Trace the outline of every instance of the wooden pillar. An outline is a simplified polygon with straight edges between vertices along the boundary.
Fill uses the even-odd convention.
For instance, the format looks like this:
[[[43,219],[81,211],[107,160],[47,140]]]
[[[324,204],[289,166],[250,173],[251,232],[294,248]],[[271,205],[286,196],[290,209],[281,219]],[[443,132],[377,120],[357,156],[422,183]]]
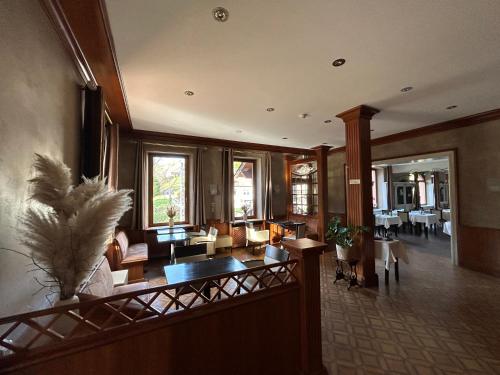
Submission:
[[[318,223],[317,227],[318,235],[318,240],[324,242],[326,239],[326,231],[328,220],[328,182],[327,157],[329,146],[320,145],[314,148],[317,161],[318,179]]]
[[[379,110],[362,105],[336,115],[344,121],[346,132],[346,143],[347,189],[346,193],[347,207],[347,224],[368,226],[372,230],[368,233],[363,233],[359,242],[356,246],[360,247],[361,260],[358,265],[359,274],[363,285],[368,287],[373,286],[378,286],[378,277],[375,270],[373,232],[374,224],[372,198],[371,159],[370,128],[370,120]]]
[[[112,191],[116,191],[118,188],[118,168],[119,146],[119,124],[110,124],[109,127],[110,127],[109,152],[109,159],[108,182],[108,186]]]
[[[297,277],[300,287],[300,341],[300,352],[301,374],[306,375],[328,375],[327,371],[322,362],[321,314],[320,275],[320,268],[319,257],[327,247],[328,244],[304,238],[302,239],[283,242],[283,246],[290,252],[291,259],[299,259]]]

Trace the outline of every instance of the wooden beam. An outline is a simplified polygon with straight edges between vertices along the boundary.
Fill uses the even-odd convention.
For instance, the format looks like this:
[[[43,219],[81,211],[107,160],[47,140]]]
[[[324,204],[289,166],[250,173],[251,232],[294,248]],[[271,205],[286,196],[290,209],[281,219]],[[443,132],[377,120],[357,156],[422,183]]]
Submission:
[[[139,130],[134,130],[120,133],[125,137],[141,140],[157,141],[178,144],[186,144],[212,146],[228,147],[233,149],[252,150],[275,152],[305,155],[314,155],[314,150],[274,145],[226,140],[225,139],[209,138],[196,136],[158,132]]]
[[[54,9],[54,14],[58,14],[60,19],[65,21],[53,22],[59,33],[73,35],[75,38],[66,38],[71,44],[71,48],[81,51],[89,69],[96,83],[103,88],[106,103],[109,110],[109,114],[114,123],[119,123],[122,129],[131,129],[132,125],[129,113],[124,89],[117,61],[106,8],[103,0],[87,0],[83,1],[65,0],[42,0],[46,9]]]
[[[370,133],[370,120],[379,110],[362,105],[336,115],[344,121],[346,130],[346,154],[347,176],[347,224],[365,226],[373,229],[374,225],[372,201],[371,156]],[[364,286],[378,286],[378,278],[375,270],[373,232],[362,233],[359,244],[360,256],[358,267]]]
[[[418,137],[435,133],[442,132],[459,128],[476,125],[486,122],[500,119],[500,108],[476,114],[455,119],[405,131],[378,138],[371,140],[371,146],[381,145]],[[345,146],[332,149],[327,153],[332,154],[340,152],[345,152]]]

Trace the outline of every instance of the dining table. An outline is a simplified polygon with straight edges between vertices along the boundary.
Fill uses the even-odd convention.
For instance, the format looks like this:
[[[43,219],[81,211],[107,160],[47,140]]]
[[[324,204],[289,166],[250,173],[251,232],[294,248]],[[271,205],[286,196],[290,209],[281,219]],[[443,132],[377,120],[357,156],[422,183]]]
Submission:
[[[442,212],[442,219],[446,221],[450,221],[451,219],[451,209],[443,209]]]
[[[428,238],[428,229],[434,225],[434,230],[436,234],[437,228],[436,228],[438,221],[438,216],[435,214],[418,211],[411,211],[409,214],[409,219],[413,226],[420,226],[422,223],[424,226],[425,237]]]
[[[375,258],[383,260],[385,265],[385,283],[388,284],[389,280],[389,273],[391,264],[394,264],[395,276],[396,281],[399,281],[399,260],[404,260],[402,261],[409,265],[409,260],[406,248],[403,242],[399,240],[374,240],[374,248]]]
[[[451,221],[447,221],[443,223],[443,233],[444,233],[451,237],[452,235],[452,228]]]
[[[215,276],[247,269],[247,267],[239,260],[231,256],[219,258],[210,258],[206,260],[169,265],[163,266],[167,284],[175,284]],[[209,299],[211,298],[211,293],[210,291],[214,284],[208,282],[203,291],[204,296]]]
[[[397,215],[396,215],[377,214],[379,215],[375,215],[375,225],[378,226],[383,226],[387,229],[388,229],[393,225],[401,226],[403,222],[402,222],[401,218]]]

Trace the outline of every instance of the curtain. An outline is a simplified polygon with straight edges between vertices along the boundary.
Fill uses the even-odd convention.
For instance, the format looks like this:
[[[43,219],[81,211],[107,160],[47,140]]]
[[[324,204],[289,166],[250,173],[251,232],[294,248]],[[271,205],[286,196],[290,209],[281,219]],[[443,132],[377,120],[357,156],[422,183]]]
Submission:
[[[414,173],[414,180],[415,184],[414,193],[414,206],[416,210],[420,209],[421,205],[420,204],[420,197],[419,182],[418,177],[419,179],[419,173]]]
[[[440,196],[439,192],[440,182],[440,173],[438,172],[434,172],[434,204],[436,209],[439,209],[440,207]]]
[[[203,150],[198,147],[196,154],[194,166],[194,198],[193,202],[194,212],[194,225],[203,225],[206,223],[205,208],[204,190],[203,179]]]
[[[387,168],[386,166],[387,179],[386,177],[387,185],[387,209],[392,211],[393,207],[393,193],[392,174],[392,166],[388,166]]]
[[[233,187],[234,183],[233,160],[233,149],[224,149],[222,153],[222,188],[221,217],[221,222],[229,222],[234,221],[234,207]]]
[[[264,170],[264,184],[263,188],[264,206],[264,220],[268,220],[273,219],[272,204],[272,187],[271,154],[267,151],[265,155]]]
[[[143,219],[144,215],[143,198],[143,169],[144,163],[143,146],[143,142],[139,140],[137,143],[135,164],[134,179],[134,192],[133,213],[131,225],[132,229],[140,230],[145,229],[145,224]]]

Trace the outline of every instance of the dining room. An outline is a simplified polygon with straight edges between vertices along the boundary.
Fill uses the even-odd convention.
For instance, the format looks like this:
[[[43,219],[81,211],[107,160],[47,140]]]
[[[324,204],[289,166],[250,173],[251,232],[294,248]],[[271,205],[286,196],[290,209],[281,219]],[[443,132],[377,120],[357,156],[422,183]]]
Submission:
[[[406,249],[411,249],[411,257],[436,257],[447,259],[453,264],[458,264],[456,248],[456,236],[453,232],[453,224],[457,217],[456,192],[454,165],[454,153],[450,151],[442,153],[423,155],[419,155],[387,160],[377,160],[372,163],[372,197],[374,221],[375,251],[379,248],[394,248],[406,255]],[[405,261],[412,261],[406,257]]]

